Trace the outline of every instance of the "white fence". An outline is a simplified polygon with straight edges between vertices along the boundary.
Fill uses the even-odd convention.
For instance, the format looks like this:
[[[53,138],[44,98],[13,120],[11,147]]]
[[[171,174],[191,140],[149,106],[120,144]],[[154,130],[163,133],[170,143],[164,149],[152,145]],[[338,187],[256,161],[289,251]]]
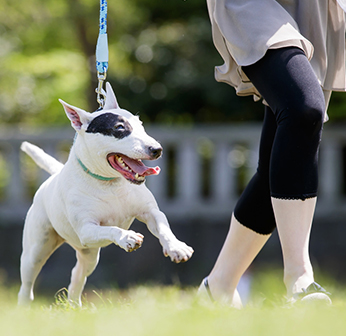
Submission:
[[[183,222],[187,219],[203,219],[211,222],[228,219],[241,190],[256,169],[258,144],[260,135],[260,124],[246,124],[242,125],[198,126],[191,128],[163,127],[147,127],[147,132],[163,144],[164,152],[162,158],[147,165],[158,164],[161,168],[160,175],[147,178],[147,185],[156,197],[160,207],[171,220]],[[22,223],[36,187],[48,176],[40,170],[19,150],[22,141],[26,140],[38,145],[62,161],[66,160],[68,150],[71,145],[74,134],[71,128],[65,129],[45,129],[28,132],[16,129],[2,129],[0,137],[0,224],[14,223]],[[316,216],[346,215],[345,190],[345,166],[346,128],[326,124],[320,155],[320,195]]]

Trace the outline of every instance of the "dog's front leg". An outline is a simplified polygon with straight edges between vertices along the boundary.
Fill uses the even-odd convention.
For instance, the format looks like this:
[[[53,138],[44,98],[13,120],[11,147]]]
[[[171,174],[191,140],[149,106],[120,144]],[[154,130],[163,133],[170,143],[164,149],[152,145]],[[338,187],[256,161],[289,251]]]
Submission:
[[[109,245],[109,244],[113,243],[119,246],[128,252],[132,252],[142,246],[144,236],[131,230],[125,230],[118,227],[112,226],[102,226],[97,224],[89,223],[85,223],[79,227],[76,231],[78,235],[81,244],[83,248],[96,248]]]
[[[154,236],[158,238],[163,248],[163,252],[165,256],[169,256],[172,261],[176,263],[185,262],[190,259],[194,251],[192,248],[183,242],[178,240],[175,236],[171,230],[165,214],[158,209],[155,208],[137,218],[147,224],[148,228]]]

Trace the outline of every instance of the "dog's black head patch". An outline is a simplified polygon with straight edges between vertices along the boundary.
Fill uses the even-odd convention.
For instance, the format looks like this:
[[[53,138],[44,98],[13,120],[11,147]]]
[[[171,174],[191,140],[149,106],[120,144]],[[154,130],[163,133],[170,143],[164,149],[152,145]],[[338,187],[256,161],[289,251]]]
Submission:
[[[98,116],[92,120],[88,127],[86,131],[88,133],[100,133],[106,136],[112,136],[118,139],[122,139],[130,135],[133,129],[130,124],[123,116],[111,113],[105,113]]]

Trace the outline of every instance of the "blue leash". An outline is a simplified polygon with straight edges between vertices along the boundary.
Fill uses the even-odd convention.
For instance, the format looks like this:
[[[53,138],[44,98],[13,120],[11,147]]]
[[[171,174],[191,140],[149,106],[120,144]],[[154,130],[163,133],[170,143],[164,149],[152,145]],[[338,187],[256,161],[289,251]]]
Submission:
[[[100,10],[99,29],[99,33],[96,48],[96,66],[98,81],[98,86],[95,90],[97,94],[97,101],[99,104],[99,109],[102,109],[104,106],[106,97],[106,93],[103,89],[103,84],[105,80],[107,75],[108,65],[108,48],[107,25],[107,0],[100,0]],[[91,176],[97,179],[104,181],[110,181],[115,179],[115,177],[105,177],[92,173],[82,162],[78,157],[77,160],[84,171]],[[75,138],[76,140],[77,132]]]
[[[96,66],[98,81],[98,86],[95,90],[97,94],[97,102],[99,103],[99,107],[101,110],[104,106],[106,97],[106,93],[103,89],[103,84],[105,80],[107,75],[108,65],[108,47],[107,24],[107,0],[100,0],[100,10],[99,29],[99,33],[96,48]]]

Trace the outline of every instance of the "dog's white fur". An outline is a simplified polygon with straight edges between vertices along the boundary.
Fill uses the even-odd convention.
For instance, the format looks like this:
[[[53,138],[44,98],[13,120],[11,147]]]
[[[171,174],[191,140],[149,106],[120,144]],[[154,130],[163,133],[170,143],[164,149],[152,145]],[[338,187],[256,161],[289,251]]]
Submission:
[[[98,262],[100,248],[113,243],[129,252],[138,249],[142,244],[144,236],[128,229],[135,218],[147,224],[152,234],[158,238],[163,248],[163,253],[177,263],[186,261],[193,255],[193,249],[177,239],[172,232],[165,215],[160,211],[152,194],[144,184],[138,185],[130,183],[107,162],[107,154],[114,152],[123,154],[135,159],[149,159],[146,148],[159,145],[155,140],[147,135],[138,117],[119,107],[111,86],[107,82],[107,99],[104,109],[98,112],[89,113],[61,101],[77,135],[66,164],[62,164],[37,147],[26,142],[22,144],[22,149],[32,157],[38,165],[53,175],[42,184],[35,195],[32,205],[28,212],[25,223],[23,237],[23,250],[21,258],[21,277],[22,283],[18,296],[19,304],[26,304],[34,299],[33,291],[34,283],[42,267],[53,252],[65,241],[76,250],[77,262],[72,271],[71,282],[68,288],[68,296],[71,301],[81,305],[81,295],[87,278],[94,270]],[[133,130],[130,135],[120,140],[110,136],[105,136],[99,133],[87,133],[86,130],[91,120],[105,112],[121,115],[131,124]],[[111,181],[102,181],[86,173],[77,161],[77,156],[91,172],[106,177],[116,177]]]

